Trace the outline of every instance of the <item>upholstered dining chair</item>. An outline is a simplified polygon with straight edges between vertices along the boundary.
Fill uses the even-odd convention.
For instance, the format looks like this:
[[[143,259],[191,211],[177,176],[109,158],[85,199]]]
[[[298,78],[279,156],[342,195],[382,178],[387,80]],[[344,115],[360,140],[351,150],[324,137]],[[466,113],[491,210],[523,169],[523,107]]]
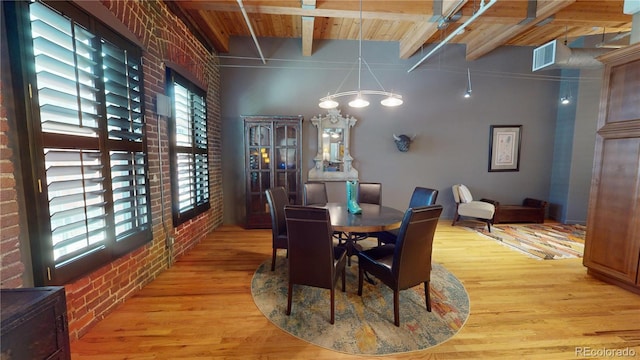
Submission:
[[[331,312],[330,323],[334,325],[335,311],[335,287],[338,277],[342,276],[342,291],[345,292],[345,281],[346,249],[342,247],[334,247],[332,237],[332,229],[329,211],[324,208],[294,205],[287,205],[284,209],[289,239],[289,277],[287,307],[286,315],[291,315],[293,285],[302,285],[330,289],[330,300]]]
[[[357,199],[358,203],[365,203],[381,205],[382,204],[381,199],[382,187],[381,183],[372,183],[358,182],[358,188]]]
[[[289,204],[289,199],[285,187],[277,187],[265,190],[266,195],[272,222],[272,258],[271,271],[274,271],[276,259],[277,249],[288,249],[288,237],[285,218],[284,207]]]
[[[462,184],[457,184],[452,186],[452,190],[455,202],[456,202],[456,212],[453,219],[452,226],[456,224],[457,221],[459,221],[461,216],[473,218],[485,222],[487,225],[488,231],[491,232],[491,224],[495,211],[495,205],[489,202],[481,200],[474,200],[468,188]]]
[[[409,202],[409,208],[413,208],[427,206],[435,204],[439,191],[435,189],[428,188],[422,187],[415,187]],[[395,243],[398,235],[399,229],[391,230],[377,233],[378,242],[378,246],[382,245],[382,243]]]
[[[328,199],[325,182],[308,182],[304,184],[303,191],[303,205],[325,205],[328,201]]]
[[[399,304],[399,292],[416,286],[423,282],[424,286],[426,306],[427,311],[431,311],[430,287],[431,262],[433,239],[437,225],[442,209],[442,205],[433,205],[425,207],[411,208],[406,210],[395,244],[388,244],[363,251],[358,254],[359,266],[358,289],[358,295],[362,296],[364,272],[376,277],[387,286],[393,290],[394,296],[394,324],[400,327]]]
[[[382,183],[358,182],[357,199],[358,204],[365,203],[372,204],[381,205]],[[352,235],[356,241],[362,240],[367,238],[372,237],[376,238],[378,233],[353,233]]]

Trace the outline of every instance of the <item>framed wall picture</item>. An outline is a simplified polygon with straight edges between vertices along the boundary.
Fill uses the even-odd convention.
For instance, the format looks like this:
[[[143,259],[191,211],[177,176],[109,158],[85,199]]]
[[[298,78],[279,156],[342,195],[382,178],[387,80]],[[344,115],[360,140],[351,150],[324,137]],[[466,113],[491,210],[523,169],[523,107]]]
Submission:
[[[513,171],[519,171],[520,152],[521,146],[522,125],[490,125],[490,132],[489,161],[488,172]]]

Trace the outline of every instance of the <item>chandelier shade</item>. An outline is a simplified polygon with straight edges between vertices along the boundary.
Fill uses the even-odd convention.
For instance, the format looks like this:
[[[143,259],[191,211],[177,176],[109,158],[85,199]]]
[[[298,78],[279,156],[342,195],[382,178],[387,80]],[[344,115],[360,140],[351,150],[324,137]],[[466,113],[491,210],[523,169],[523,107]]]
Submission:
[[[402,96],[398,94],[385,91],[373,90],[355,90],[351,91],[347,91],[328,95],[320,99],[319,107],[325,109],[332,109],[338,107],[339,103],[334,99],[347,96],[356,96],[353,100],[349,102],[349,106],[356,108],[366,107],[370,103],[361,95],[380,95],[386,97],[380,101],[380,104],[387,107],[395,107],[403,104]]]

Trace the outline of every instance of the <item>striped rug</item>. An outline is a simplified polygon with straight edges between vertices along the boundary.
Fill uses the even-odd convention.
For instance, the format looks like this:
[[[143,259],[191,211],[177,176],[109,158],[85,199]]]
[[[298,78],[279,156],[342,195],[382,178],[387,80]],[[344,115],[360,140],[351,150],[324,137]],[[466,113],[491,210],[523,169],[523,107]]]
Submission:
[[[513,249],[537,259],[547,260],[571,258],[582,258],[584,250],[584,243],[586,228],[584,225],[571,225],[556,223],[547,223],[545,224],[500,224],[492,226],[492,231],[488,232],[485,225],[483,228],[477,227],[469,227],[474,231],[498,241],[502,244]]]

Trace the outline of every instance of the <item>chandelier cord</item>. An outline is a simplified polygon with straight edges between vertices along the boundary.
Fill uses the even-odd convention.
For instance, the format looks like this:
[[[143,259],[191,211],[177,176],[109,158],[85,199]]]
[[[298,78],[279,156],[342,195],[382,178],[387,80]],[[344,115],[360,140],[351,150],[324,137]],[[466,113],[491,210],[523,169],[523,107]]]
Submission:
[[[355,99],[349,102],[349,106],[356,108],[361,108],[369,105],[370,102],[360,96],[364,94],[369,95],[383,95],[387,97],[380,102],[382,106],[393,107],[403,104],[402,95],[387,92],[382,85],[378,78],[376,77],[368,63],[364,60],[362,54],[363,32],[363,0],[359,0],[359,22],[358,45],[358,86],[357,91],[346,91],[338,93],[338,92],[349,76],[343,78],[338,88],[334,94],[328,94],[320,99],[319,107],[326,109],[331,109],[335,108],[340,104],[334,99],[344,96],[356,95]],[[361,82],[362,74],[362,64],[363,62],[371,75],[382,91],[376,90],[362,90]],[[348,72],[351,74],[353,68]]]
[[[359,52],[358,79],[358,90],[360,93],[361,89],[361,78],[362,56],[362,30],[363,26],[362,5],[362,0],[360,0],[360,10],[359,17],[360,15],[359,34]]]
[[[380,87],[382,90],[386,92],[385,88],[383,86],[379,80],[375,75],[371,69],[369,65],[366,60],[362,59],[362,60],[367,68],[369,72],[372,76],[376,82]]]

